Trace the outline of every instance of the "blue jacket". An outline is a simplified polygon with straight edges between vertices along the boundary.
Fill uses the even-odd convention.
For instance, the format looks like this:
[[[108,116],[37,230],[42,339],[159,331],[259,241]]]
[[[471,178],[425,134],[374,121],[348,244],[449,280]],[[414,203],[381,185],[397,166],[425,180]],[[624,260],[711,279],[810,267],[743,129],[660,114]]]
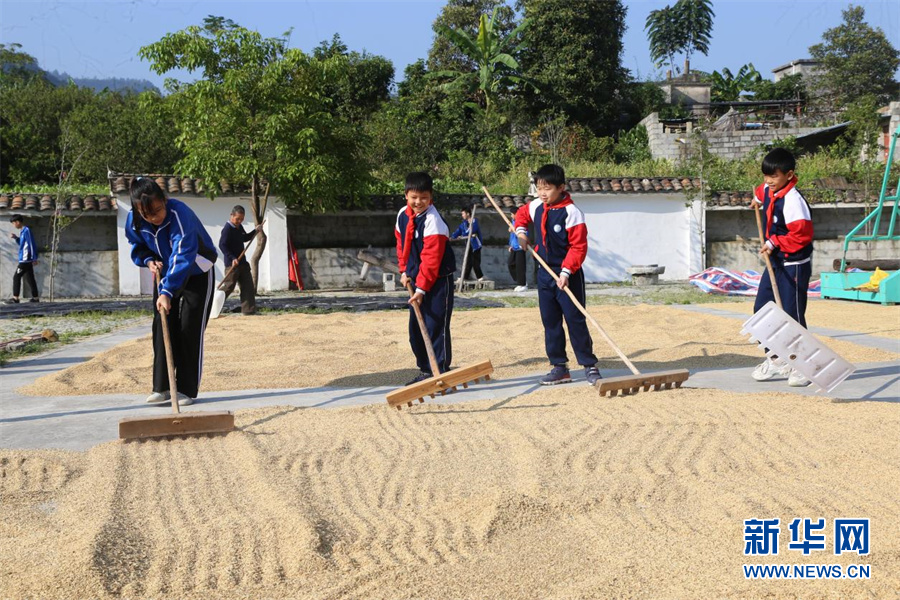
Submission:
[[[29,227],[23,226],[19,235],[15,238],[18,242],[19,246],[18,253],[18,263],[34,263],[37,259],[37,250]]]
[[[438,278],[450,276],[455,272],[456,266],[454,253],[447,247],[449,230],[445,222],[432,204],[423,214],[417,215],[407,206],[399,211],[395,227],[396,246],[399,269],[413,281],[417,290],[426,293],[430,291]]]
[[[168,199],[166,205],[166,216],[160,226],[156,227],[140,218],[135,218],[134,210],[129,212],[126,220],[125,231],[126,237],[132,246],[131,257],[134,263],[139,266],[146,266],[152,259],[164,263],[164,273],[159,288],[159,293],[172,297],[182,289],[189,277],[208,272],[213,266],[218,256],[211,238],[196,215],[187,205],[176,199]]]
[[[523,249],[519,243],[518,237],[515,232],[511,232],[509,238],[509,246],[515,251],[520,251]]]
[[[477,219],[473,219],[471,247],[472,252],[480,250],[482,246],[480,226]],[[460,237],[468,237],[469,234],[468,221],[463,221],[450,237],[452,239],[456,239]]]

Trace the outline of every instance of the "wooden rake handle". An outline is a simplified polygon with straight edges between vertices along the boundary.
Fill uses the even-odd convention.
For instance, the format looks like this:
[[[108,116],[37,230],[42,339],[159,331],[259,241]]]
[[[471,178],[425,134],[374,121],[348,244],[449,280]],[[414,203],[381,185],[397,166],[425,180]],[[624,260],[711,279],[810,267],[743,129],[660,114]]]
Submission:
[[[607,343],[616,353],[631,371],[635,375],[640,375],[642,374],[615,343],[600,324],[587,312],[585,308],[575,296],[567,285],[564,290],[570,298],[573,303],[592,325],[596,328]],[[526,243],[526,247],[531,251],[532,255],[547,272],[558,282],[560,278],[545,261],[541,258],[537,252],[531,245]],[[483,186],[483,190],[489,200],[495,209],[507,224],[510,231],[514,233],[515,229],[513,225],[509,220],[485,187]]]
[[[175,369],[173,352],[170,337],[168,318],[168,314],[160,312],[160,316],[161,326],[165,350],[172,408],[175,414],[180,414],[180,408],[178,404],[176,379],[175,378]],[[157,273],[155,277],[157,289],[160,283],[160,275]]]
[[[417,320],[424,343],[430,364],[432,368],[432,375],[436,376],[440,374],[440,370],[434,352],[431,339],[428,333],[420,307],[417,303],[411,303],[414,312]],[[411,298],[416,293],[411,283],[407,280],[407,288]]]
[[[764,252],[764,258],[769,276],[771,285],[777,306],[781,309],[783,309],[783,307],[776,281],[774,271],[769,254]],[[758,231],[760,247],[765,244],[761,213],[759,206],[755,200],[752,203],[754,207]]]

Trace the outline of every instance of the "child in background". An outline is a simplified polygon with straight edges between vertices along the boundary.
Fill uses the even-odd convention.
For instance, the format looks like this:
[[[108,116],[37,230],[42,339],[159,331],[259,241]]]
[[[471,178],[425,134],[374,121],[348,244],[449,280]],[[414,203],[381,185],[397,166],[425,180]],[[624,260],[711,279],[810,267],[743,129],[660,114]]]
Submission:
[[[574,204],[565,187],[565,174],[563,168],[553,163],[540,168],[535,174],[538,198],[517,210],[515,226],[521,247],[526,248],[528,244],[528,229],[533,223],[535,227],[534,246],[538,254],[559,276],[556,280],[543,269],[539,270],[537,280],[539,306],[544,329],[546,350],[552,369],[541,381],[544,386],[572,382],[567,363],[566,338],[562,323],[564,318],[578,363],[585,368],[585,380],[594,386],[601,378],[592,348],[592,341],[584,316],[564,291],[567,286],[583,306],[586,294],[584,274],[581,266],[587,255],[587,230],[583,213]]]
[[[521,292],[527,291],[526,278],[526,254],[525,249],[519,244],[518,235],[514,232],[510,232],[509,243],[508,270],[516,285],[514,292]],[[515,222],[515,213],[511,213],[510,218],[511,222]]]
[[[460,238],[464,239],[468,238],[470,223],[472,228],[471,243],[469,249],[468,258],[464,261],[466,266],[465,271],[462,275],[463,281],[468,280],[473,268],[478,281],[483,281],[483,273],[481,267],[481,255],[482,243],[480,227],[477,219],[473,218],[470,209],[462,209],[461,214],[463,221],[455,231],[451,234],[450,239],[454,240]]]
[[[39,302],[39,294],[33,269],[37,259],[37,250],[29,227],[25,226],[23,215],[15,214],[9,220],[15,228],[20,231],[19,235],[11,232],[10,237],[18,243],[17,267],[13,279],[13,296],[5,303],[10,304],[20,303],[19,297],[23,277],[32,294],[29,302]]]
[[[414,292],[408,303],[419,305],[440,371],[444,372],[450,369],[452,354],[450,323],[454,302],[453,277],[456,267],[454,254],[448,246],[449,228],[433,204],[433,180],[426,172],[417,172],[408,174],[405,184],[405,193],[407,204],[398,214],[395,227],[396,246],[402,286],[414,285]],[[420,373],[408,385],[433,376],[425,344],[411,305],[409,319],[409,339]]]
[[[775,300],[772,284],[777,286],[783,310],[803,326],[807,327],[805,316],[809,283],[812,271],[813,227],[809,205],[796,187],[797,179],[795,172],[796,162],[792,152],[778,147],[767,154],[761,163],[765,182],[756,188],[754,202],[762,208],[764,241],[759,253],[769,255],[776,282],[770,280],[767,268],[761,277],[753,313],[761,309],[767,302]],[[788,377],[788,385],[800,388],[809,384],[809,380],[786,364],[768,358],[751,372],[754,380],[763,381],[778,377]]]
[[[175,199],[167,199],[162,189],[149,177],[137,177],[131,182],[130,191],[132,207],[126,218],[125,235],[132,247],[131,256],[135,265],[148,268],[161,279],[154,289],[153,347],[154,351],[153,378],[153,392],[147,399],[147,403],[161,403],[171,399],[162,327],[168,324],[174,359],[178,406],[191,405],[198,394],[202,371],[204,333],[209,317],[215,283],[213,266],[218,256],[213,241],[194,212],[185,204]],[[161,313],[168,316],[164,322]]]

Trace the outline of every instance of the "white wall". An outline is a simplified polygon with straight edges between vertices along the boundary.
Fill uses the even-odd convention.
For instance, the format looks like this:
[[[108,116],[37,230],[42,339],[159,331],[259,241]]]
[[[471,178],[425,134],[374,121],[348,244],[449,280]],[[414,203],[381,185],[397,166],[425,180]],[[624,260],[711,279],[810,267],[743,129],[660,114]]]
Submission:
[[[630,281],[628,266],[654,264],[667,267],[662,279],[683,280],[705,268],[703,263],[704,233],[704,213],[699,201],[689,203],[683,194],[602,195],[572,193],[573,200],[585,214],[589,238],[589,252],[583,268],[588,282]]]
[[[259,291],[288,290],[288,269],[286,209],[277,199],[269,197],[264,230],[268,238],[265,250],[260,260]],[[136,295],[152,293],[152,280],[148,269],[137,268],[130,259],[130,245],[125,237],[124,230],[125,221],[130,208],[130,201],[127,196],[119,195],[117,203],[118,207],[117,224],[119,272],[119,289],[121,295]],[[244,206],[247,216],[244,223],[245,230],[249,230],[254,222],[248,199],[237,197],[220,197],[214,200],[203,197],[182,196],[177,198],[185,203],[197,214],[216,246],[223,226],[229,217],[232,207],[238,204]],[[216,280],[221,281],[224,276],[223,258],[217,247],[220,256],[215,264]],[[254,239],[245,255],[250,258],[255,250],[256,243]]]

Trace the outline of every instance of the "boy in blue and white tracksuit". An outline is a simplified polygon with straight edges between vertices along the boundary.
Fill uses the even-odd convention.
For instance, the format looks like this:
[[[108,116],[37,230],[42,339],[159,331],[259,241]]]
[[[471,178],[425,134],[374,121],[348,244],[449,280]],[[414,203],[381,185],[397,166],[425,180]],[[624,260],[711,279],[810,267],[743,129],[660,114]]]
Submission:
[[[6,302],[11,304],[18,303],[23,277],[32,294],[30,302],[39,302],[39,294],[33,270],[34,265],[37,260],[37,251],[30,228],[24,225],[24,218],[19,214],[11,216],[10,221],[14,227],[20,231],[19,236],[14,233],[9,236],[18,243],[18,253],[17,257],[18,263],[13,280],[13,296]]]
[[[156,308],[153,327],[154,362],[153,373],[153,393],[146,400],[151,403],[163,402],[171,398],[162,332],[163,322],[161,315],[166,315],[174,357],[179,406],[190,404],[198,394],[202,372],[204,332],[209,318],[214,288],[214,264],[218,256],[213,241],[196,215],[187,205],[175,199],[167,198],[162,190],[152,179],[141,177],[132,181],[131,188],[132,209],[126,218],[125,235],[132,247],[131,258],[137,266],[149,268],[160,280],[154,288],[154,301]]]

